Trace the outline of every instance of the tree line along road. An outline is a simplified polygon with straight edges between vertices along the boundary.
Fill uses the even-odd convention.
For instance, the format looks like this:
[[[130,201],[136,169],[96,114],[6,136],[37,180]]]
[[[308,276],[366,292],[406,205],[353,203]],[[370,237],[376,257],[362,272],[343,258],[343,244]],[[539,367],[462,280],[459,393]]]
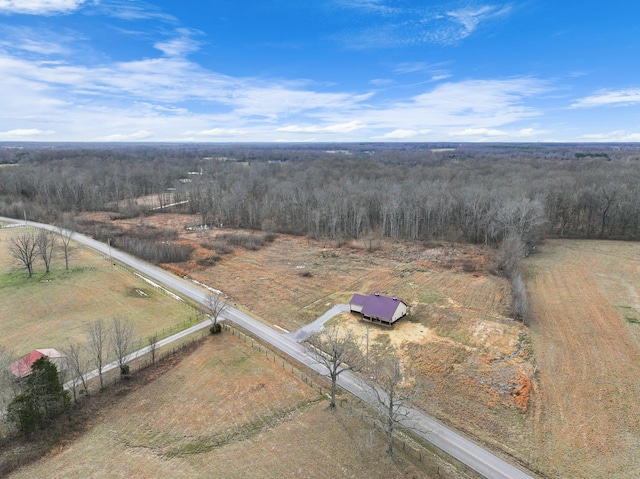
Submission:
[[[413,432],[483,476],[490,479],[530,479],[534,477],[446,427],[418,410],[407,407],[405,411],[408,418],[408,425]],[[74,232],[74,240],[126,265],[180,295],[205,306],[208,293],[191,282],[86,236]],[[326,374],[325,368],[308,349],[296,341],[296,335],[278,332],[236,308],[230,307],[223,313],[223,318],[241,327],[286,355],[322,375]],[[338,377],[338,384],[348,392],[377,408],[377,403],[369,386],[362,379],[347,371]],[[55,226],[0,217],[0,221],[12,224],[21,224],[56,232],[60,231]],[[157,345],[163,345],[210,325],[207,320],[165,340]],[[129,361],[148,352],[148,347],[128,356]]]

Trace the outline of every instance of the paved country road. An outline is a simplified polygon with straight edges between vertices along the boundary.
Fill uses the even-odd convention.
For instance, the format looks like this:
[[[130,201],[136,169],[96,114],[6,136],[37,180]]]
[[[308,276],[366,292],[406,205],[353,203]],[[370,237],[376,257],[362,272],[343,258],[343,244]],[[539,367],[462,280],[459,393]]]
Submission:
[[[412,408],[405,408],[408,418],[405,422],[415,433],[485,477],[491,479],[529,479],[533,477],[458,434],[421,412]],[[296,341],[305,339],[309,333],[321,327],[319,323],[327,319],[326,315],[297,332],[284,334],[277,331],[235,308],[229,307],[223,314],[223,318],[238,325],[285,354],[322,375],[326,374],[326,368],[317,361],[312,352]],[[193,283],[86,236],[74,232],[73,239],[135,269],[141,274],[159,283],[178,294],[205,305],[208,292],[198,287]],[[377,403],[370,386],[349,371],[345,371],[338,377],[338,383],[341,387],[362,400],[377,408]],[[59,231],[54,226],[0,217],[0,221],[15,224],[23,224],[52,231]],[[183,336],[211,325],[207,320],[180,333]],[[148,352],[148,347],[130,355],[129,360]],[[164,339],[159,345],[163,345],[175,339],[177,335]],[[117,363],[109,363],[108,368],[117,367]],[[344,308],[337,306],[335,310],[337,312]]]

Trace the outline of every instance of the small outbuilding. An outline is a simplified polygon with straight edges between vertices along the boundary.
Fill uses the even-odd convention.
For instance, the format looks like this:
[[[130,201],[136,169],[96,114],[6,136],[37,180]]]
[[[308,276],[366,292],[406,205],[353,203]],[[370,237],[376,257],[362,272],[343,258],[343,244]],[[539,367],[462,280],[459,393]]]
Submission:
[[[56,366],[60,373],[66,366],[66,356],[55,349],[47,348],[42,349],[36,349],[11,364],[8,369],[16,379],[20,379],[25,378],[31,374],[32,365],[40,358],[45,357]]]
[[[367,296],[359,294],[354,294],[350,302],[350,311],[360,313],[365,320],[390,326],[403,317],[407,315],[407,304],[396,297],[383,296],[377,293]]]

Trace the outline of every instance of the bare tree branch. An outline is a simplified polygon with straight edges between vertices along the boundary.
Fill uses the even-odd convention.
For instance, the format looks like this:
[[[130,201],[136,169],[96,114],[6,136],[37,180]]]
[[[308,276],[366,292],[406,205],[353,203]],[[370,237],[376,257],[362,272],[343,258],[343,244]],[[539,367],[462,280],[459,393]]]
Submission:
[[[41,230],[38,234],[36,238],[37,248],[38,253],[42,259],[45,266],[45,272],[48,273],[50,272],[51,263],[53,255],[57,245],[56,242],[56,238],[50,231]]]
[[[404,371],[401,358],[395,354],[379,356],[374,363],[372,381],[369,386],[375,398],[382,416],[382,423],[387,439],[387,454],[393,457],[393,437],[397,426],[406,425],[410,415],[407,403],[424,391],[424,384],[408,379]]]
[[[71,383],[74,402],[77,402],[77,387],[81,384],[85,394],[89,394],[87,383],[85,376],[89,370],[90,360],[87,348],[77,343],[70,342],[64,352],[67,358],[68,369],[71,376],[70,381]]]
[[[32,278],[33,270],[33,265],[37,252],[37,246],[36,233],[33,231],[26,231],[11,239],[10,251],[13,257],[20,261],[28,271],[28,276]]]
[[[134,336],[133,326],[128,319],[119,317],[114,317],[109,332],[109,343],[111,351],[118,362],[122,376],[128,376],[128,367],[126,367],[125,358],[130,351]]]
[[[87,339],[87,347],[91,354],[100,379],[100,388],[104,390],[104,380],[102,372],[103,367],[107,360],[108,355],[105,349],[107,338],[107,331],[103,320],[99,319],[89,324],[86,331]]]
[[[65,269],[68,270],[69,268],[69,264],[70,250],[69,248],[74,232],[68,229],[62,227],[58,227],[58,232],[61,242],[63,252],[65,260]]]
[[[356,370],[362,367],[364,361],[358,343],[355,339],[353,331],[350,328],[343,332],[338,326],[331,326],[313,334],[308,340],[309,344],[314,345],[316,358],[327,370],[327,374],[331,381],[331,391],[329,409],[335,409],[336,405],[337,379],[342,372],[350,370]]]
[[[229,307],[226,298],[221,294],[216,294],[210,293],[206,296],[205,303],[206,310],[212,325],[209,331],[213,334],[219,333],[221,329],[218,321]]]
[[[158,335],[159,334],[155,333],[153,334],[148,336],[147,338],[149,346],[149,351],[151,355],[152,363],[153,364],[155,364],[157,351],[158,347]]]

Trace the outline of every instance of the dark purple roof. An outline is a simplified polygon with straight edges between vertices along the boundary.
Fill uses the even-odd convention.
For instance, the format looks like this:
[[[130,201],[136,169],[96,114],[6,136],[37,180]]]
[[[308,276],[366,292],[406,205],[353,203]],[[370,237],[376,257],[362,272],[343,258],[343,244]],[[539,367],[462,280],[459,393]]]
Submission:
[[[359,294],[354,294],[350,302],[350,304],[358,306],[364,306],[366,303],[368,296],[366,296]]]
[[[378,318],[386,320],[390,322],[400,303],[403,303],[399,299],[375,294],[367,296],[356,294],[355,293],[350,303],[363,306],[362,314],[366,316]]]

